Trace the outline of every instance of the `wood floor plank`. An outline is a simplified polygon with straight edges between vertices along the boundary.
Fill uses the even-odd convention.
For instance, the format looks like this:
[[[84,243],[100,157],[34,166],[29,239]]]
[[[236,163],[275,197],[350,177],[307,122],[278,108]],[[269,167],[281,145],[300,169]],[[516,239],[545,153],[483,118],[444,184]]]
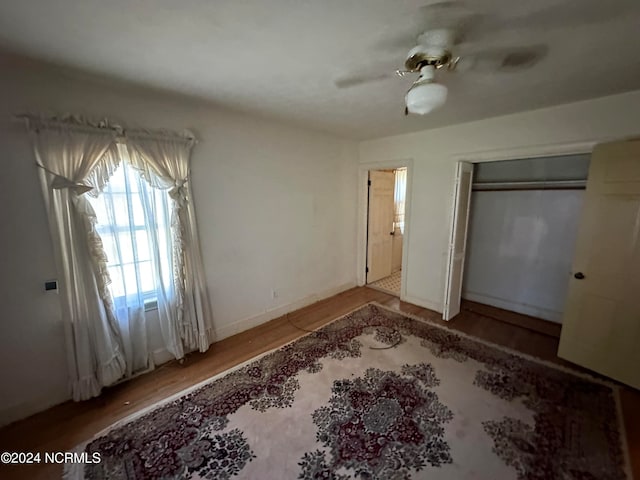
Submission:
[[[556,356],[558,339],[511,323],[484,316],[481,312],[465,310],[450,322],[444,322],[438,313],[400,300],[392,295],[364,287],[349,290],[216,343],[205,353],[192,353],[181,363],[172,361],[147,374],[105,390],[100,397],[81,403],[67,402],[0,429],[0,451],[65,451],[88,439],[114,422],[265,352],[275,349],[305,334],[300,328],[313,330],[373,300],[386,306],[527,354],[560,364],[571,365]],[[621,400],[630,452],[635,476],[640,479],[640,392],[624,389]],[[41,464],[28,466],[12,466],[0,465],[0,479],[41,479],[60,478],[62,466]]]
[[[461,307],[463,311],[477,312],[486,317],[500,321],[513,324],[517,326],[522,327],[544,334],[559,338],[561,329],[561,324],[514,312],[507,311],[499,308],[467,300],[462,300]]]

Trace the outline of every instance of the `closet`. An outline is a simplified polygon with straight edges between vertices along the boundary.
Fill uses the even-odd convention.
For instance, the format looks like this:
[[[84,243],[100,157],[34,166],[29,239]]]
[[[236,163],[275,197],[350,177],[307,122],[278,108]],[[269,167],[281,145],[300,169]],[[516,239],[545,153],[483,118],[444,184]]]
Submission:
[[[462,293],[462,298],[560,323],[567,293],[590,159],[589,154],[522,159],[474,164],[473,180]]]

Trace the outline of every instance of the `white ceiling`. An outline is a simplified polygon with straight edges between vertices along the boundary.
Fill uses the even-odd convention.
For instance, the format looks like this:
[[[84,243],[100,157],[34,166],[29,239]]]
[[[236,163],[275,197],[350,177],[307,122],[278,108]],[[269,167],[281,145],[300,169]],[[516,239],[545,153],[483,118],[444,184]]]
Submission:
[[[468,0],[465,6],[506,28],[482,36],[475,48],[546,44],[550,53],[532,69],[517,73],[445,73],[438,78],[450,88],[446,106],[426,117],[403,116],[403,97],[412,79],[393,78],[341,90],[333,82],[358,72],[383,73],[402,66],[405,53],[413,46],[411,40],[427,23],[419,7],[434,0],[82,0],[3,0],[0,4],[0,47],[6,50],[132,82],[206,98],[226,107],[276,118],[354,138],[370,138],[430,128],[611,94],[640,88],[640,0]]]

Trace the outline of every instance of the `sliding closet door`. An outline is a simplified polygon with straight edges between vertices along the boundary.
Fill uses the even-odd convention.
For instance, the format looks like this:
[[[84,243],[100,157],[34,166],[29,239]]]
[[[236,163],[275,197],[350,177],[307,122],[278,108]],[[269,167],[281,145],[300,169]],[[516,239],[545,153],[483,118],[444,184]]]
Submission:
[[[454,193],[453,221],[452,223],[448,257],[447,282],[446,281],[443,315],[443,320],[449,320],[460,312],[460,305],[466,246],[467,229],[469,214],[473,172],[473,164],[466,162],[459,162],[457,166],[456,179]]]

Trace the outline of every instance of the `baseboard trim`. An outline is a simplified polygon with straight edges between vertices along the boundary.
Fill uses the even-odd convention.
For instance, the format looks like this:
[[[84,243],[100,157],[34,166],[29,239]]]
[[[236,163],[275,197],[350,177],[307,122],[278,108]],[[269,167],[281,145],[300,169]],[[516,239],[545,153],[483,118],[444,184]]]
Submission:
[[[65,396],[54,399],[50,395],[21,403],[17,405],[11,406],[0,410],[0,427],[3,427],[12,423],[20,420],[64,402],[70,399],[70,393]]]
[[[152,358],[155,366],[158,366],[175,359],[175,357],[165,348],[161,348],[153,351],[152,354]]]
[[[251,317],[236,321],[228,325],[225,325],[215,329],[215,340],[216,342],[247,330],[291,312],[300,309],[324,299],[328,298],[355,287],[356,280],[325,290],[319,293],[309,295],[297,301],[272,309]]]
[[[261,314],[238,321],[215,330],[215,340],[218,341],[249,329],[291,312],[346,291],[356,286],[356,280],[325,290],[316,294],[309,295],[297,301],[267,311]],[[71,399],[69,394],[63,397],[53,399],[49,396],[22,403],[18,405],[8,407],[0,410],[0,428],[16,421],[23,419]],[[151,351],[154,364],[158,366],[174,359],[173,355],[165,348],[161,348]]]

